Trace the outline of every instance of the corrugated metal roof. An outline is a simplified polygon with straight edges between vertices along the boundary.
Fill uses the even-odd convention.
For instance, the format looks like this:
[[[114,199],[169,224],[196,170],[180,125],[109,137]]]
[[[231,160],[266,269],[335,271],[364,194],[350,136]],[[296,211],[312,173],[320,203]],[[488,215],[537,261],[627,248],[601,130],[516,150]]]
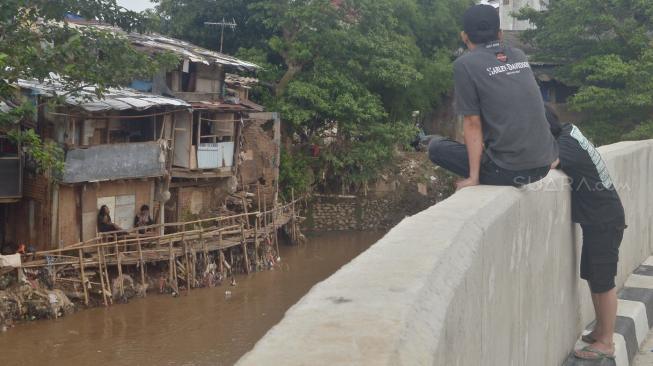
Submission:
[[[234,74],[226,73],[225,78],[225,83],[228,85],[234,85],[238,86],[249,87],[258,83],[259,81],[257,78],[247,77],[242,76]]]
[[[216,101],[208,101],[192,102],[191,104],[193,108],[198,109],[209,109],[213,110],[234,111],[257,111],[259,112],[264,111],[264,107],[248,100],[241,100],[236,104],[228,103]]]
[[[166,106],[179,107],[190,107],[190,104],[180,99],[170,98],[142,92],[127,88],[109,88],[105,93],[103,99],[98,99],[95,93],[95,87],[87,87],[80,91],[77,95],[64,97],[66,104],[76,106],[90,112],[97,112],[113,110],[145,110],[154,107]],[[53,74],[52,77],[43,81],[18,79],[17,83],[19,87],[31,90],[33,94],[51,96],[63,96],[67,92],[57,76]]]
[[[244,61],[232,56],[206,49],[185,41],[161,35],[156,33],[144,34],[132,32],[128,33],[117,27],[101,24],[95,24],[90,22],[78,21],[70,24],[71,26],[86,27],[93,27],[99,29],[126,36],[134,46],[144,48],[153,51],[169,51],[185,59],[195,62],[202,63],[207,65],[216,64],[233,67],[240,70],[253,71],[262,68],[256,64]]]

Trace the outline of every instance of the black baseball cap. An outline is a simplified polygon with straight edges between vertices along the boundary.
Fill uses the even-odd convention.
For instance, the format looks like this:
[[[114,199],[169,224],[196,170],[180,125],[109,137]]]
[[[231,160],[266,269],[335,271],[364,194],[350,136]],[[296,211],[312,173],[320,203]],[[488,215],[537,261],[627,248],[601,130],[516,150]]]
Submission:
[[[463,25],[465,33],[472,39],[491,39],[495,37],[500,29],[500,19],[496,8],[490,5],[474,5],[465,11],[463,18]]]

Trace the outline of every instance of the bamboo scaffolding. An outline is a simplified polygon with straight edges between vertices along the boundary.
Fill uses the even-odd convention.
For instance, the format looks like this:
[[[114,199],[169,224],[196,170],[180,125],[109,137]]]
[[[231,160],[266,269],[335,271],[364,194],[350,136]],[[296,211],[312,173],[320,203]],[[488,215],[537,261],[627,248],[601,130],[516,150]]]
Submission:
[[[80,273],[80,277],[82,285],[84,296],[84,302],[87,307],[89,304],[89,298],[87,289],[86,285],[86,281],[84,265],[83,258],[83,253],[82,249],[79,249],[79,255]]]
[[[268,210],[266,200],[261,198],[261,188],[257,185],[257,198],[263,202],[263,209],[259,206],[257,211],[234,215],[176,223],[160,224],[137,228],[123,232],[104,233],[95,238],[83,241],[66,247],[33,253],[27,261],[23,262],[23,268],[36,268],[50,266],[58,271],[68,268],[80,269],[79,279],[74,282],[81,282],[86,293],[84,299],[85,303],[89,304],[88,285],[101,285],[103,301],[106,306],[113,303],[112,288],[108,271],[108,266],[116,266],[119,282],[116,290],[123,296],[125,290],[123,274],[124,266],[140,266],[140,280],[142,285],[146,284],[145,267],[147,263],[169,260],[169,280],[172,288],[178,293],[177,257],[184,256],[185,265],[179,263],[179,272],[184,271],[188,288],[196,287],[197,261],[200,250],[204,259],[204,269],[209,268],[209,252],[216,252],[220,271],[223,275],[228,271],[233,274],[234,258],[233,246],[241,246],[245,263],[244,269],[246,273],[251,273],[251,264],[248,251],[248,244],[253,243],[254,257],[257,269],[261,258],[260,243],[275,230],[274,245],[279,256],[279,247],[277,233],[279,227],[288,224],[296,225],[295,199],[291,202]],[[97,266],[100,282],[90,282],[87,277],[86,270]],[[160,234],[160,228],[173,228],[176,232]],[[296,226],[291,230],[293,236],[297,236]],[[230,263],[224,257],[228,248]],[[84,259],[85,254],[89,255],[88,261]],[[140,235],[143,233],[152,233],[152,235]],[[57,282],[65,278],[55,278]]]

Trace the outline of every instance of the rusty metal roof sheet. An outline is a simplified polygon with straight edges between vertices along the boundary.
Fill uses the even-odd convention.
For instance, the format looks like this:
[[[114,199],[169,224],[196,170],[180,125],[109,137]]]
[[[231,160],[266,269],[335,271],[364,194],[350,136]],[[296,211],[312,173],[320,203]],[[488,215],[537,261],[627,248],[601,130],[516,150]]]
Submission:
[[[259,112],[264,111],[264,107],[248,100],[240,100],[237,104],[228,103],[216,101],[208,101],[192,102],[191,104],[194,109],[208,109],[212,110],[233,111],[255,111]]]
[[[165,97],[138,91],[127,88],[109,88],[104,94],[104,99],[98,99],[95,93],[95,87],[87,87],[81,90],[78,94],[66,96],[67,91],[57,75],[52,74],[50,78],[43,81],[18,79],[17,84],[21,88],[30,90],[33,94],[49,96],[65,96],[65,102],[66,104],[79,107],[89,112],[97,112],[113,110],[145,110],[154,107],[160,107],[164,106],[173,107],[189,108],[190,104],[180,99]]]
[[[229,85],[234,85],[238,86],[249,87],[258,83],[259,81],[257,78],[247,77],[229,73],[226,73],[225,78],[225,83]]]
[[[207,65],[216,64],[233,67],[239,70],[246,71],[253,71],[262,68],[256,64],[244,61],[232,56],[206,49],[185,41],[169,37],[155,33],[144,34],[133,32],[128,33],[117,27],[101,24],[97,24],[90,22],[78,21],[69,23],[71,26],[86,27],[92,27],[109,32],[126,36],[129,41],[136,47],[143,48],[149,51],[167,51],[189,60],[193,62],[202,63]]]

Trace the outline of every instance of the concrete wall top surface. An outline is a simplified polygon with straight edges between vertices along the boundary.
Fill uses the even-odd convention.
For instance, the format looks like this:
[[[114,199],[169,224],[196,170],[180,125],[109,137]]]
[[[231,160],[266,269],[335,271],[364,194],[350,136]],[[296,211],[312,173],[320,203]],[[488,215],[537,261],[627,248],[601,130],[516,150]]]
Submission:
[[[570,222],[570,195],[566,175],[554,170],[542,181],[523,188],[481,186],[469,188],[414,216],[406,218],[377,243],[326,280],[316,285],[239,361],[238,365],[257,365],[271,363],[289,365],[534,365],[548,366],[561,364],[582,329],[591,319],[591,305],[586,285],[577,277],[580,257],[580,230]],[[651,253],[651,231],[653,194],[647,184],[653,176],[653,140],[637,142],[624,142],[600,148],[624,203],[629,227],[623,240],[617,282],[621,286],[627,275]]]

